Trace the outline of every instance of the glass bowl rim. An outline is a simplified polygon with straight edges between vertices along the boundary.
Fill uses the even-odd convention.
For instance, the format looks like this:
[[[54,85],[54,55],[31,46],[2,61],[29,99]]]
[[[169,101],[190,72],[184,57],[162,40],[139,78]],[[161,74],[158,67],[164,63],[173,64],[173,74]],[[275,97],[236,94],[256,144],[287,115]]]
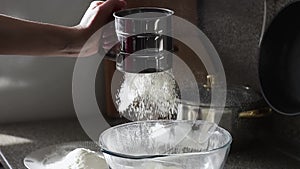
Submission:
[[[168,157],[187,156],[202,155],[211,154],[216,152],[220,150],[230,148],[230,146],[232,142],[232,137],[230,133],[228,131],[214,123],[202,120],[196,120],[196,121],[201,123],[199,124],[209,124],[216,125],[216,129],[219,129],[222,133],[228,137],[228,141],[223,145],[221,146],[208,151],[194,152],[189,153],[169,154],[159,154],[139,155],[128,155],[123,153],[119,153],[114,151],[108,150],[105,145],[103,145],[101,140],[102,136],[106,134],[108,132],[121,127],[137,124],[146,123],[153,123],[157,122],[166,123],[164,122],[178,123],[195,122],[195,120],[148,120],[146,121],[137,121],[126,123],[119,125],[111,127],[100,134],[99,141],[99,145],[103,153],[106,154],[122,158],[131,159],[147,159],[151,158]]]

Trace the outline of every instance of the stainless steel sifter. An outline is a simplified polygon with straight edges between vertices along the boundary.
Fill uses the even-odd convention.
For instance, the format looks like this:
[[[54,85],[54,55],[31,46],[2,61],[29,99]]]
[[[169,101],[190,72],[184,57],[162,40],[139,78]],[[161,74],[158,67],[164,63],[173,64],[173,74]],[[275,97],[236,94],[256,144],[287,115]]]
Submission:
[[[122,10],[114,13],[115,21],[116,32],[118,39],[120,43],[120,52],[115,56],[116,64],[117,69],[123,72],[138,73],[150,73],[164,71],[170,69],[172,66],[172,58],[173,44],[171,35],[172,33],[172,24],[171,26],[173,11],[165,8],[141,7],[143,8],[137,8]]]

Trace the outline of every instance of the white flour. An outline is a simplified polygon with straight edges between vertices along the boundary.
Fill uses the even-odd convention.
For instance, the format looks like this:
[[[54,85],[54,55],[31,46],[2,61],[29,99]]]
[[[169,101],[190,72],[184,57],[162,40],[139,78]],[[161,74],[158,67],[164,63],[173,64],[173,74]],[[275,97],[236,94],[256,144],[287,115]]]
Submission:
[[[76,149],[71,152],[60,161],[56,162],[57,163],[50,164],[46,166],[46,169],[108,169],[108,168],[105,161],[101,156],[94,152],[87,149],[81,148],[77,148],[79,149]]]
[[[173,75],[171,71],[164,71],[166,72],[137,74],[133,73],[124,73],[124,80],[119,91],[116,96],[116,100],[118,107],[118,111],[126,118],[133,121],[140,120],[153,120],[161,118],[170,118],[174,112],[175,101],[177,97],[176,86],[176,82]]]
[[[146,169],[182,169],[181,167],[169,166],[163,166],[162,164],[156,163],[146,162],[148,163],[144,163],[141,167],[141,168]]]

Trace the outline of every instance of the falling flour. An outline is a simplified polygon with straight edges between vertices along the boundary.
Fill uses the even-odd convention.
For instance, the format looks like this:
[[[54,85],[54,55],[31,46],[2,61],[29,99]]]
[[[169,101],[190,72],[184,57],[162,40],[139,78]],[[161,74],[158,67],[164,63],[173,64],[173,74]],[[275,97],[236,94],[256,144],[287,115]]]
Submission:
[[[162,118],[166,119],[171,117],[174,113],[174,109],[175,103],[177,97],[176,82],[173,75],[171,70],[162,72],[154,73],[145,73],[141,74],[129,73],[124,73],[124,80],[116,96],[116,102],[118,106],[118,110],[122,116],[128,119],[133,121],[140,120],[153,120]]]
[[[108,168],[105,161],[100,155],[93,151],[86,149],[82,148],[78,148],[72,151],[68,154],[60,161],[50,164],[46,165],[46,169],[108,169]]]

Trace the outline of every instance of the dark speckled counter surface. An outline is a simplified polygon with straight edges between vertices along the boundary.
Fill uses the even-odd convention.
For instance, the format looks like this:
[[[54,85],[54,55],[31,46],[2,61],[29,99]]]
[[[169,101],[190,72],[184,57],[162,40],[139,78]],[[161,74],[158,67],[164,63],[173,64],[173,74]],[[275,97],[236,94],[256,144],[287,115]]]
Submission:
[[[65,120],[57,120],[37,122],[20,123],[0,125],[0,144],[1,156],[0,160],[4,165],[5,169],[23,169],[27,168],[23,164],[23,160],[26,155],[35,150],[51,145],[77,141],[85,141],[89,140],[77,121],[76,119],[69,119]],[[275,146],[270,145],[261,142],[257,142],[252,146],[242,151],[231,152],[225,166],[226,169],[296,169],[300,168],[300,162],[298,157],[290,154],[281,150]]]

